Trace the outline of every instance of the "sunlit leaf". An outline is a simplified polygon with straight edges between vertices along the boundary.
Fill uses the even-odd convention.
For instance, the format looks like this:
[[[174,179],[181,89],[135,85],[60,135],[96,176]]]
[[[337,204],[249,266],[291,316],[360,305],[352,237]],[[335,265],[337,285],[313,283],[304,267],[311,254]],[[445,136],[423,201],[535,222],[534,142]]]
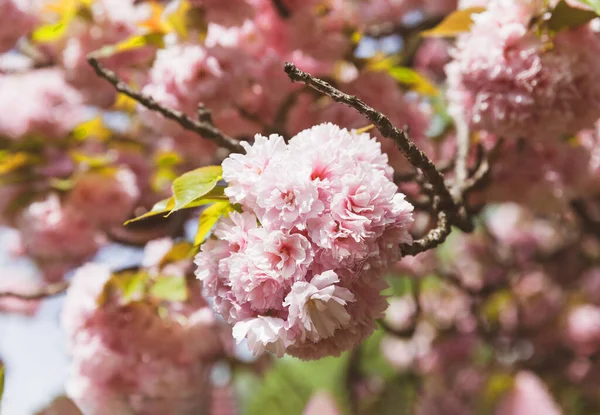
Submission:
[[[432,29],[421,32],[421,35],[427,37],[453,37],[469,31],[473,22],[472,15],[484,12],[486,8],[480,7],[465,8],[467,9],[457,10],[450,14],[438,25]]]
[[[148,274],[144,272],[130,272],[126,273],[122,273],[114,276],[115,284],[120,291],[123,300],[125,304],[129,303],[133,301],[138,301],[142,299],[145,290],[146,282],[148,278]]]
[[[108,166],[115,160],[111,157],[105,154],[101,155],[89,155],[76,151],[70,153],[74,161],[82,165],[84,165],[90,168],[100,168]]]
[[[425,77],[413,69],[406,67],[394,66],[388,70],[388,73],[400,83],[405,84],[411,87],[411,89],[424,95],[435,96],[439,94],[437,87]]]
[[[160,260],[159,265],[161,267],[169,263],[180,261],[190,257],[190,254],[193,250],[193,245],[187,241],[183,241],[173,245],[173,247],[166,253],[164,257]]]
[[[188,209],[228,200],[224,193],[225,188],[221,186],[217,186],[203,196],[189,203],[180,209]],[[146,218],[161,215],[167,216],[171,212],[174,210],[175,202],[174,198],[170,196],[170,198],[162,200],[156,203],[149,212],[123,223],[126,225],[130,223],[136,222]]]
[[[188,35],[188,27],[190,24],[188,16],[191,6],[188,0],[180,0],[171,4],[165,11],[164,19],[169,28],[176,32],[184,39],[186,39]]]
[[[116,110],[122,111],[130,113],[134,111],[137,103],[134,99],[122,93],[118,93],[116,99],[114,105],[113,105]]]
[[[166,33],[168,29],[165,24],[162,17],[164,10],[164,6],[154,1],[147,3],[147,5],[149,8],[149,18],[139,23],[139,27],[144,28],[152,32],[162,33]]]
[[[158,202],[152,207],[150,211],[140,216],[125,222],[124,225],[142,220],[143,219],[157,215],[166,214],[170,212],[174,206],[174,200],[171,196],[171,198],[165,199]]]
[[[222,177],[222,170],[221,166],[205,166],[185,173],[173,181],[172,187],[175,204],[172,211],[176,211],[186,207],[191,203],[205,195],[211,191]]]
[[[108,139],[112,136],[112,132],[107,128],[105,127],[101,117],[99,116],[81,124],[74,129],[72,134],[75,139],[82,141],[87,138],[92,137],[104,141]]]
[[[189,295],[186,280],[184,277],[164,276],[160,276],[152,285],[149,292],[151,296],[157,299],[167,301],[186,301]]]
[[[6,152],[0,154],[0,176],[14,171],[18,169],[34,162],[35,158],[27,153],[23,152],[11,153]]]
[[[498,402],[514,385],[514,377],[507,373],[495,373],[488,377],[483,394],[483,404],[484,406],[483,411],[486,413],[495,407]]]
[[[195,238],[194,245],[199,245],[203,243],[214,226],[220,218],[229,214],[233,209],[232,205],[228,200],[215,203],[203,210],[199,218],[198,227]]]
[[[598,14],[600,14],[600,0],[579,0],[579,2],[584,4],[590,7]]]
[[[550,18],[546,23],[548,28],[553,31],[557,32],[574,28],[581,26],[587,23],[598,16],[594,11],[570,6],[565,0],[561,0],[553,10]]]
[[[376,127],[372,124],[369,125],[355,130],[353,131],[357,134],[362,134],[367,132],[371,130]]]
[[[70,190],[74,187],[75,183],[76,182],[72,179],[68,179],[52,178],[48,181],[51,187],[60,191],[66,191]]]
[[[98,50],[91,53],[90,55],[99,58],[103,58],[111,56],[115,54],[141,48],[147,46],[153,46],[161,48],[164,47],[163,33],[152,32],[145,34],[132,36],[125,40],[114,45],[105,46]]]
[[[59,22],[42,26],[38,28],[32,33],[31,38],[32,41],[38,43],[46,43],[55,41],[63,37],[66,33],[66,31],[70,23],[71,19],[63,19],[59,21]]]

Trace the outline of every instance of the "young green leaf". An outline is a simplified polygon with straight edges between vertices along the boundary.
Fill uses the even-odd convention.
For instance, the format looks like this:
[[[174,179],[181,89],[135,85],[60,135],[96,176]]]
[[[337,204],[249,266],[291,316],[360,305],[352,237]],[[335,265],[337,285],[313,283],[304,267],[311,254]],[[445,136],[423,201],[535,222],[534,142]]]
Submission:
[[[170,198],[162,200],[158,202],[152,207],[150,211],[140,216],[133,219],[128,220],[123,224],[126,225],[139,221],[146,218],[162,214],[166,214],[170,212],[174,205],[174,200],[172,196]]]
[[[485,11],[485,8],[481,7],[472,7],[467,9],[458,10],[450,14],[438,25],[432,29],[421,32],[421,35],[425,37],[453,37],[469,31],[473,21],[472,16]]]
[[[47,43],[55,41],[61,38],[66,34],[66,30],[72,19],[70,15],[69,18],[65,18],[60,21],[56,23],[41,26],[33,32],[31,36],[31,40],[36,43]]]
[[[168,301],[177,301],[179,302],[188,300],[188,288],[184,277],[164,276],[160,276],[150,288],[150,295],[156,299]]]
[[[153,32],[141,35],[135,35],[116,44],[105,46],[91,53],[90,56],[98,58],[103,58],[127,51],[141,48],[147,46],[154,46],[160,48],[164,47],[163,33],[159,33]]]
[[[410,86],[412,90],[427,96],[437,96],[439,92],[436,86],[423,76],[416,71],[407,67],[395,66],[388,69],[388,73],[400,83]]]
[[[558,32],[564,30],[572,29],[586,24],[594,18],[598,17],[597,13],[593,11],[571,6],[565,0],[561,0],[553,10],[551,16],[547,22],[547,26],[551,31]]]
[[[175,179],[172,186],[174,201],[174,206],[172,211],[176,211],[190,206],[190,204],[204,196],[212,190],[213,190],[218,182],[222,177],[222,170],[221,166],[206,166],[188,172]]]
[[[138,217],[129,220],[124,223],[125,225],[139,221],[153,216],[162,215],[166,216],[174,210],[175,202],[174,198],[172,197],[159,201],[154,205],[150,211]],[[228,198],[225,196],[224,191],[225,187],[221,186],[217,186],[206,194],[181,208],[184,209],[193,208],[213,203],[228,201]]]
[[[595,12],[600,15],[600,0],[579,0],[579,3],[582,3],[592,8],[594,11]]]
[[[221,217],[229,214],[233,209],[233,205],[228,201],[220,201],[213,204],[204,210],[200,215],[194,244],[199,245],[203,243],[211,230]]]

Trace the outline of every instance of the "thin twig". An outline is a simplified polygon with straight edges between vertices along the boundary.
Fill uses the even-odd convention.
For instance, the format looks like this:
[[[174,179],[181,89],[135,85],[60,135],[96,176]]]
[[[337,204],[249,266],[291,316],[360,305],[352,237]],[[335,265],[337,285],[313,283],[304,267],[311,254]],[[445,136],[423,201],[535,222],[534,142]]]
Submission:
[[[469,149],[469,128],[463,116],[455,118],[456,129],[457,151],[455,169],[455,181],[452,189],[452,193],[455,200],[462,198],[463,191],[468,175],[467,164],[467,160]]]
[[[451,232],[451,225],[448,219],[446,212],[442,211],[438,211],[438,219],[436,227],[430,230],[427,235],[420,239],[413,241],[412,244],[401,244],[400,248],[403,256],[414,256],[420,253],[434,248],[443,243]]]
[[[0,298],[16,298],[22,300],[38,300],[50,297],[64,293],[68,289],[69,285],[69,281],[62,281],[62,282],[51,284],[44,287],[36,291],[32,292],[0,292]]]
[[[242,152],[243,148],[238,141],[222,132],[210,122],[204,121],[198,121],[193,119],[184,113],[164,106],[158,103],[151,97],[143,94],[134,90],[117,76],[115,72],[103,67],[95,57],[88,57],[88,62],[94,69],[97,75],[111,83],[116,90],[128,96],[143,105],[147,108],[160,113],[165,117],[176,122],[184,128],[190,131],[196,132],[204,138],[214,141],[217,145],[228,149],[233,152]]]
[[[465,209],[460,207],[453,198],[446,184],[442,174],[428,157],[411,141],[405,131],[394,126],[387,116],[377,111],[356,97],[342,92],[326,82],[298,69],[294,64],[287,62],[285,66],[285,71],[290,79],[295,82],[301,82],[338,102],[353,108],[370,120],[383,136],[393,140],[396,146],[414,167],[420,169],[427,180],[432,185],[434,193],[440,197],[440,208],[446,210],[453,224],[467,233],[473,230],[473,224]]]

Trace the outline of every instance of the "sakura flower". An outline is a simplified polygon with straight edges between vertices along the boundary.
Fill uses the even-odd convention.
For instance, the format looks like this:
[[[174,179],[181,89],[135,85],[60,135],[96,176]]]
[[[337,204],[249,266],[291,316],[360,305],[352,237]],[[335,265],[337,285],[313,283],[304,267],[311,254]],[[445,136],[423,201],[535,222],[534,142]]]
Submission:
[[[353,347],[372,333],[387,304],[380,292],[387,286],[380,277],[400,257],[398,243],[410,243],[411,237],[407,230],[412,221],[412,207],[392,182],[392,171],[378,143],[366,134],[357,134],[330,124],[322,124],[300,133],[286,144],[280,136],[265,137],[257,135],[253,145],[245,144],[246,154],[233,154],[223,162],[223,177],[230,183],[225,192],[232,202],[239,204],[243,213],[233,213],[216,226],[213,239],[205,242],[195,260],[197,277],[203,282],[205,295],[214,297],[214,308],[232,325],[237,342],[245,338],[254,354],[267,350],[280,355],[286,353],[305,359],[314,359],[328,355],[337,355]]]
[[[295,282],[283,305],[289,307],[289,323],[298,328],[302,337],[307,338],[314,342],[333,336],[336,330],[347,325],[351,317],[345,309],[346,304],[355,300],[353,295],[348,289],[335,285],[340,281],[335,271],[328,271],[312,278],[310,282]]]
[[[84,173],[77,181],[69,196],[68,203],[76,209],[86,213],[90,220],[102,227],[109,227],[121,224],[131,215],[140,192],[136,184],[136,178],[130,170],[121,169],[112,174],[97,172]]]
[[[594,32],[587,26],[558,33],[552,40],[553,47],[547,51],[543,40],[528,28],[529,20],[540,11],[542,1],[512,2],[492,1],[487,11],[474,16],[474,24],[470,32],[459,38],[453,61],[446,68],[449,84],[448,95],[450,110],[455,117],[465,117],[471,128],[483,130],[508,138],[545,139],[557,139],[566,134],[574,134],[582,128],[591,127],[600,115],[600,89],[596,83],[600,52],[600,41]]]
[[[256,354],[262,353],[267,349],[279,357],[283,356],[286,347],[285,330],[285,324],[284,320],[278,318],[259,316],[259,317],[238,322],[234,325],[232,333],[238,344],[242,339],[246,338],[249,348]]]

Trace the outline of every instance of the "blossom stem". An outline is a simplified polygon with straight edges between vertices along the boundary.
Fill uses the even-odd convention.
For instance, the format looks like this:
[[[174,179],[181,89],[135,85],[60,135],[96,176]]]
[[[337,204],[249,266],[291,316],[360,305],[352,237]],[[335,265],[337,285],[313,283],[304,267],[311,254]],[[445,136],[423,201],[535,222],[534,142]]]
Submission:
[[[193,119],[184,113],[167,107],[157,102],[151,97],[136,91],[118,77],[116,73],[102,66],[96,58],[92,57],[88,57],[88,62],[94,69],[97,75],[111,83],[116,90],[128,96],[149,109],[158,112],[167,118],[176,122],[185,129],[195,132],[204,138],[212,141],[221,147],[226,148],[233,152],[242,152],[243,148],[238,141],[224,133],[214,126],[211,121],[205,118],[199,121]]]

